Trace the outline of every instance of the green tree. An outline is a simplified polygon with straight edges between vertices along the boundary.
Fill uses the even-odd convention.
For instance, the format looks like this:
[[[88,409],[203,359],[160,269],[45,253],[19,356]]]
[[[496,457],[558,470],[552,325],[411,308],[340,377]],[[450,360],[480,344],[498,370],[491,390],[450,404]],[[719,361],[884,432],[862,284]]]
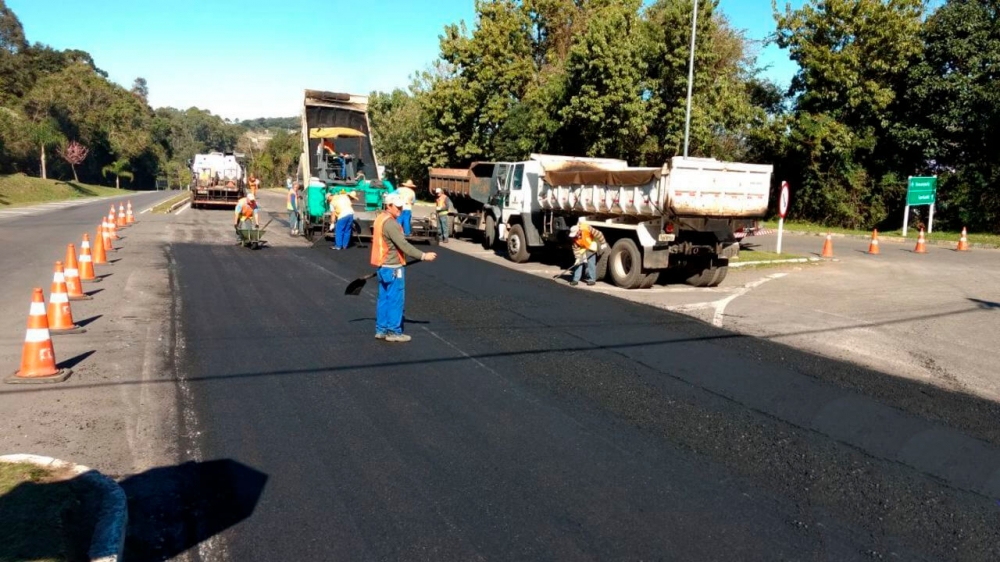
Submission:
[[[0,104],[7,103],[21,92],[21,83],[27,79],[27,70],[23,54],[28,45],[20,20],[6,4],[4,0],[0,0]]]
[[[369,110],[373,145],[391,180],[397,183],[402,180],[411,179],[422,183],[426,180],[427,168],[421,161],[420,146],[424,138],[424,130],[421,125],[421,107],[416,95],[398,88],[390,93],[372,92],[369,98]]]
[[[109,174],[115,175],[115,185],[116,189],[120,189],[120,178],[123,177],[130,180],[134,179],[134,175],[129,170],[129,162],[124,159],[118,159],[102,168],[102,173],[105,178]]]
[[[787,159],[791,182],[799,188],[792,211],[801,215],[851,227],[869,227],[877,225],[887,217],[887,209],[900,192],[892,131],[892,125],[909,66],[914,63],[921,50],[920,35],[923,0],[809,0],[800,9],[774,13],[778,26],[777,45],[787,49],[800,68],[792,82],[791,93],[797,96]]]

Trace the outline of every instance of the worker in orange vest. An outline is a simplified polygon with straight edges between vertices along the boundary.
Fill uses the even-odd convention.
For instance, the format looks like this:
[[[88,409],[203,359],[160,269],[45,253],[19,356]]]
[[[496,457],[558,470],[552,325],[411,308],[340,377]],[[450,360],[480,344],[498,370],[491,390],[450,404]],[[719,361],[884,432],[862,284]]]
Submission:
[[[574,225],[570,230],[570,237],[573,241],[573,249],[575,260],[571,285],[576,287],[580,280],[585,266],[587,270],[587,286],[593,286],[596,281],[596,256],[607,249],[607,243],[603,234],[586,223],[582,222],[578,225]]]
[[[436,212],[438,219],[440,236],[443,243],[448,243],[451,228],[449,215],[455,209],[451,200],[440,188],[436,188]]]
[[[237,244],[241,241],[239,230],[251,230],[251,222],[257,228],[259,228],[259,214],[255,194],[249,193],[244,197],[239,200],[235,209],[234,218],[234,227],[237,231]]]
[[[407,256],[420,261],[433,261],[438,256],[433,252],[420,252],[407,241],[397,220],[402,211],[403,202],[399,195],[393,193],[385,196],[386,210],[376,218],[373,227],[371,258],[371,264],[378,268],[379,292],[377,304],[376,338],[389,342],[409,342],[411,337],[403,333],[404,304],[405,300],[405,279],[403,267]]]

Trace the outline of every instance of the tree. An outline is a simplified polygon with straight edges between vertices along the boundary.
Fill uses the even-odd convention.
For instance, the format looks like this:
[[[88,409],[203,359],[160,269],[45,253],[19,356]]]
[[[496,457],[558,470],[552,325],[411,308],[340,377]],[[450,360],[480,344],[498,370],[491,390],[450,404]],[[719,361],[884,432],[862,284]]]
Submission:
[[[23,52],[28,46],[20,20],[6,4],[4,0],[0,0],[0,103],[7,102],[21,92],[21,83],[27,79],[27,69],[24,63]]]
[[[45,118],[38,122],[29,122],[26,124],[27,128],[27,136],[39,151],[40,169],[40,177],[47,180],[47,151],[48,147],[56,145],[64,141],[64,137],[53,119],[49,118]]]
[[[144,104],[148,103],[148,99],[149,91],[146,79],[138,76],[134,81],[132,86],[131,93],[141,100]]]
[[[76,166],[80,165],[86,158],[89,151],[87,147],[75,141],[72,141],[58,151],[65,161],[70,164],[74,177],[74,181],[79,182],[76,170]]]
[[[102,175],[106,178],[109,173],[115,175],[115,185],[116,189],[120,189],[120,178],[123,177],[130,180],[134,179],[134,175],[129,171],[128,172],[129,165],[128,161],[124,159],[119,159],[102,168]]]
[[[401,89],[397,89],[389,93],[373,92],[369,97],[369,109],[373,145],[381,161],[394,181],[412,179],[421,182],[426,179],[427,167],[421,162],[420,147],[425,135],[421,123],[421,107],[417,96]]]

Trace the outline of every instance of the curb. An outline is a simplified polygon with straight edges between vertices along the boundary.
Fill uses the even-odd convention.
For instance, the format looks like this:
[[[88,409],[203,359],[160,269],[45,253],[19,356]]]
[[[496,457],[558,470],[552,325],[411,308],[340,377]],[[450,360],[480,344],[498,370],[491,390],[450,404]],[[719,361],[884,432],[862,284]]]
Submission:
[[[65,469],[85,480],[99,492],[101,499],[96,518],[95,527],[88,552],[91,562],[117,562],[122,559],[127,523],[127,501],[124,491],[115,481],[100,473],[87,467],[48,457],[27,454],[0,455],[0,462],[13,463],[28,463],[45,468]]]
[[[784,230],[784,234],[789,234],[797,236],[805,236],[824,237],[829,235],[835,238],[849,238],[863,240],[870,240],[872,235],[862,235],[828,232],[815,232],[791,230]],[[884,241],[900,243],[916,243],[916,239],[904,238],[900,236],[885,236],[880,233],[879,240]],[[948,246],[957,246],[958,241],[948,241],[927,239],[925,234],[925,241],[927,245],[950,247]],[[999,249],[996,245],[969,242],[970,248],[974,248],[994,250]]]
[[[744,262],[739,262],[733,263],[732,260],[729,264],[729,267],[734,268],[746,267],[762,265],[781,264],[808,263],[813,263],[823,261],[821,258],[793,258],[795,259],[773,260],[752,261]]]
[[[170,213],[174,211],[178,208],[184,205],[190,203],[191,200],[190,195],[188,197],[176,203],[169,208],[166,212]]]

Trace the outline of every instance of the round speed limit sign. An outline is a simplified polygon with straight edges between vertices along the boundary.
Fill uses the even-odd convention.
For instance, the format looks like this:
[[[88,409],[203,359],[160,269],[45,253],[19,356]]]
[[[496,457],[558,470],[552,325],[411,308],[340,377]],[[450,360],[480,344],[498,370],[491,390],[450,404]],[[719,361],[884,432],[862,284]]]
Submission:
[[[789,202],[789,186],[787,182],[783,181],[781,185],[781,189],[779,203],[779,214],[781,218],[785,218],[787,213]]]

